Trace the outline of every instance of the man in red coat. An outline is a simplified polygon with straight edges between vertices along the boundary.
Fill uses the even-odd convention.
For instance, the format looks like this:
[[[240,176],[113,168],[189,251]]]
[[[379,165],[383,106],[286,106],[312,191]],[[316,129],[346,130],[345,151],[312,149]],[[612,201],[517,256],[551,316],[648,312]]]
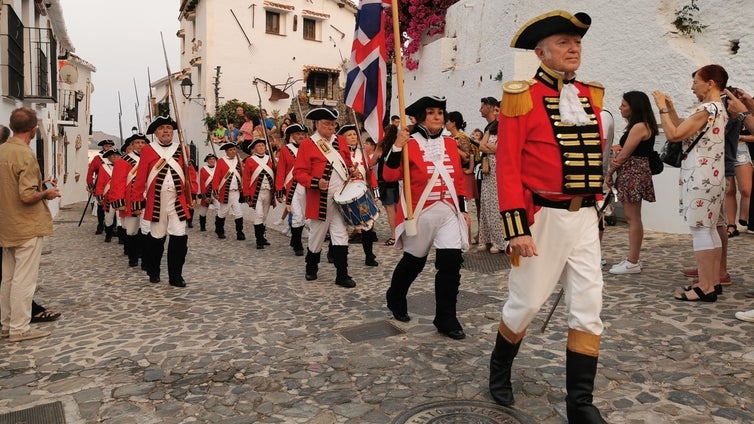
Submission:
[[[225,157],[219,159],[213,176],[212,187],[213,197],[217,199],[219,203],[219,208],[216,212],[215,225],[215,231],[219,239],[226,239],[224,227],[226,217],[230,211],[233,214],[237,236],[237,240],[245,240],[245,235],[243,232],[243,212],[241,206],[243,199],[242,187],[243,175],[243,165],[240,159],[237,155],[237,147],[235,143],[225,143],[220,148],[226,152]]]
[[[166,236],[170,235],[168,246],[168,266],[169,284],[178,287],[186,287],[182,272],[187,250],[186,222],[197,188],[195,184],[190,184],[193,192],[186,193],[187,188],[186,179],[196,181],[195,171],[189,166],[189,175],[184,174],[184,159],[180,143],[173,141],[174,131],[177,127],[176,122],[168,116],[157,116],[148,128],[147,134],[155,134],[156,140],[142,149],[133,188],[134,194],[134,211],[143,211],[142,222],[142,232],[146,234],[143,261],[151,283],[160,283],[160,265],[163,255]]]
[[[400,186],[403,196],[397,213],[396,246],[403,249],[404,253],[393,273],[390,287],[386,293],[387,305],[395,319],[404,322],[409,321],[406,296],[412,283],[424,267],[431,247],[436,248],[436,266],[435,285],[436,313],[433,323],[440,333],[456,340],[465,338],[465,334],[456,314],[457,295],[460,284],[460,269],[463,262],[462,251],[468,249],[468,228],[469,218],[466,207],[463,171],[455,139],[442,136],[445,123],[446,98],[424,96],[406,108],[406,114],[414,118],[417,123],[411,136],[406,128],[401,130],[385,162],[383,177],[386,182],[400,181],[404,178],[402,155],[403,149],[408,149],[410,182],[402,181]],[[410,190],[414,215],[410,225],[415,225],[415,231],[407,231],[405,196],[405,190]]]
[[[497,161],[498,194],[504,232],[514,259],[509,278],[509,296],[504,306],[490,363],[490,391],[494,400],[503,405],[511,405],[514,401],[511,383],[511,366],[529,324],[560,281],[564,285],[568,317],[568,331],[566,355],[566,402],[568,423],[591,424],[605,422],[591,401],[603,324],[600,318],[603,285],[597,211],[594,206],[603,184],[600,111],[604,92],[600,84],[586,84],[574,79],[581,62],[582,39],[592,22],[588,14],[556,10],[532,19],[515,34],[510,47],[533,50],[541,62],[533,80],[505,82],[499,118]]]
[[[104,152],[102,164],[100,165],[96,181],[96,185],[94,191],[94,195],[103,211],[104,215],[105,242],[111,242],[113,236],[114,236],[117,224],[116,213],[116,209],[111,207],[111,197],[110,193],[113,171],[115,163],[121,159],[120,152],[116,149],[111,149]]]
[[[306,126],[296,123],[288,126],[285,131],[287,144],[281,149],[277,166],[275,180],[277,202],[284,202],[291,216],[291,238],[290,245],[293,249],[296,256],[303,256],[302,235],[305,223],[304,218],[305,197],[304,188],[300,187],[293,177],[293,169],[300,143],[308,136]]]
[[[210,204],[215,204],[215,211],[219,210],[219,204],[216,199],[212,196],[212,182],[213,180],[217,162],[217,156],[212,153],[208,153],[204,159],[205,165],[200,168],[198,186],[198,197],[200,201],[196,209],[199,215],[200,231],[202,232],[206,231],[207,214]]]
[[[129,266],[134,267],[138,265],[139,258],[142,252],[142,236],[139,232],[140,228],[140,214],[133,209],[134,198],[133,187],[141,151],[147,142],[146,136],[137,132],[125,140],[123,148],[130,148],[131,152],[115,163],[112,176],[111,189],[110,188],[112,202],[111,206],[119,211],[123,227],[125,231],[124,247],[129,259]]]
[[[269,243],[265,237],[266,228],[264,223],[271,206],[275,206],[273,191],[275,185],[273,175],[274,175],[272,159],[266,152],[266,139],[258,138],[249,143],[245,141],[242,145],[244,150],[250,156],[244,162],[243,193],[253,211],[256,245],[256,249],[263,249]]]
[[[322,244],[329,230],[332,246],[332,254],[336,270],[336,285],[348,288],[356,287],[356,283],[348,274],[348,229],[333,197],[343,186],[349,178],[351,171],[334,145],[336,122],[339,112],[325,108],[316,108],[307,113],[306,118],[315,121],[315,133],[301,143],[293,170],[295,180],[306,189],[306,211],[305,215],[308,220],[310,231],[307,248],[305,277],[307,281],[317,280]]]
[[[86,178],[88,192],[93,193],[96,185],[96,181],[101,166],[103,162],[103,156],[105,152],[114,148],[115,144],[113,141],[108,139],[100,141],[97,145],[103,148],[91,161],[88,166]],[[102,234],[104,227],[104,217],[105,215],[101,205],[98,202],[97,207],[97,211],[98,225],[95,234]]]

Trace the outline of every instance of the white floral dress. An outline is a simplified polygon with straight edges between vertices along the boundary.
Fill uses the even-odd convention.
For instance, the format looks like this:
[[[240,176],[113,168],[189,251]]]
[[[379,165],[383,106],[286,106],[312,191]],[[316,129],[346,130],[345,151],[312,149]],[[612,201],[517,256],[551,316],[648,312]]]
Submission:
[[[723,204],[725,191],[724,150],[725,127],[728,120],[728,116],[721,102],[710,102],[699,105],[694,113],[704,110],[708,112],[708,125],[702,130],[704,134],[696,145],[682,162],[679,181],[680,189],[680,207],[679,211],[690,227],[699,227],[714,228],[723,213]],[[689,147],[699,133],[682,142],[684,151]]]

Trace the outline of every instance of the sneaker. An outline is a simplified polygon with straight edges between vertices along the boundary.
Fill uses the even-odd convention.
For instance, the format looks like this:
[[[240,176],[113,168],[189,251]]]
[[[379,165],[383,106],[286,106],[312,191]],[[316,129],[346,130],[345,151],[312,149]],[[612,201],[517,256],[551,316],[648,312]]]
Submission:
[[[23,333],[13,335],[9,335],[9,342],[17,342],[39,338],[46,337],[50,335],[51,333],[47,331],[43,331],[32,329],[30,329]]]
[[[603,257],[601,260],[601,267],[605,267],[603,266],[607,265],[607,260]]]
[[[737,312],[735,315],[736,318],[743,321],[750,322],[754,322],[754,309],[751,310],[743,312]]]
[[[623,261],[613,266],[609,271],[609,273],[614,274],[635,274],[641,272],[641,261],[635,264],[630,262],[625,258]]]
[[[494,246],[492,246],[489,251],[492,254],[497,254],[501,252],[501,250]]]
[[[487,245],[485,244],[479,244],[477,248],[477,251],[481,251],[480,252],[488,250],[487,249]]]

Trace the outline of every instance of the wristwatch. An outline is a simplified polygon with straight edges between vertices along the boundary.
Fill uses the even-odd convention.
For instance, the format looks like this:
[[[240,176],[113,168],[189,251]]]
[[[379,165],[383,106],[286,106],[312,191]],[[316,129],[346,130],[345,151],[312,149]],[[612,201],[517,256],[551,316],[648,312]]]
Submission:
[[[747,111],[746,111],[738,114],[735,119],[740,123],[742,123],[750,114],[751,116],[751,112]]]

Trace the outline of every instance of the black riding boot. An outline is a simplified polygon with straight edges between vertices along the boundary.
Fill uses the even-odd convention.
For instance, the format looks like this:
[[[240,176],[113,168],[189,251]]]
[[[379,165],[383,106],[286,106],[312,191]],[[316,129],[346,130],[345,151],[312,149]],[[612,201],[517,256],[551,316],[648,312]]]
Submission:
[[[207,219],[206,216],[199,216],[200,230],[200,232],[205,232],[206,230],[206,223]]]
[[[307,249],[307,253],[305,259],[306,266],[305,271],[305,279],[308,281],[312,281],[317,279],[318,267],[320,261],[321,253],[322,252],[314,253]]]
[[[266,232],[266,227],[264,224],[260,224],[262,229],[261,234],[263,243],[265,246],[269,246],[270,244],[268,240],[267,240],[265,236]]]
[[[263,224],[256,224],[255,223],[254,228],[256,243],[256,248],[259,249],[264,249],[265,244],[266,240],[264,238],[264,233],[265,229]]]
[[[334,262],[336,269],[336,279],[335,283],[340,286],[347,288],[352,288],[356,286],[355,282],[348,274],[348,265],[347,261],[348,251],[348,246],[339,246],[333,245],[331,249],[333,253]]]
[[[407,294],[411,285],[425,266],[428,257],[417,257],[405,252],[394,270],[391,280],[391,284],[386,293],[387,306],[391,311],[395,319],[402,322],[407,322],[411,319],[407,311]]]
[[[189,218],[187,220],[187,227],[189,228],[193,228],[193,221],[194,213],[194,209],[190,209],[188,210],[189,214],[188,213]]]
[[[505,339],[498,330],[495,346],[491,355],[490,364],[489,390],[494,401],[503,406],[510,406],[514,404],[514,399],[511,380],[511,370],[513,361],[519,350],[521,343],[522,337],[514,344]]]
[[[600,337],[571,329],[569,329],[569,347],[566,352],[566,387],[567,391],[566,402],[568,422],[572,424],[576,423],[591,424],[605,424],[606,422],[601,416],[599,410],[592,404],[593,398],[594,381],[596,374],[598,361],[598,357],[575,352],[570,349],[571,342],[574,337],[579,339],[579,345],[586,343],[591,350],[598,354]]]
[[[112,224],[114,225],[106,226],[105,229],[105,237],[104,241],[109,243],[110,242],[111,242],[115,232],[116,228],[116,224]]]
[[[171,235],[168,245],[168,255],[167,260],[168,264],[169,284],[178,287],[185,287],[186,284],[182,276],[183,265],[184,265],[187,252],[187,243],[188,235],[176,236]]]
[[[365,265],[370,266],[378,266],[378,262],[376,260],[376,256],[373,252],[373,246],[374,240],[376,236],[374,229],[367,230],[362,231],[362,236],[361,241],[362,245],[365,255]]]
[[[293,249],[296,256],[303,256],[304,252],[304,248],[302,244],[302,235],[304,227],[291,227],[291,240],[290,244]]]
[[[244,223],[243,222],[243,217],[239,218],[236,218],[234,222],[235,222],[235,226],[237,235],[237,240],[244,240],[246,239],[243,230]]]
[[[219,239],[226,239],[224,227],[225,222],[225,218],[223,218],[215,217],[215,231]]]
[[[117,229],[116,234],[118,238],[118,243],[120,244],[125,245],[125,241],[126,231],[122,226],[117,226]],[[124,255],[127,255],[128,253],[124,245]]]
[[[97,227],[95,233],[97,235],[99,235],[103,233],[105,227],[104,222],[105,214],[103,209],[101,205],[97,203],[97,220],[98,222]]]
[[[154,238],[148,233],[144,238],[144,249],[142,261],[145,267],[151,283],[160,283],[160,269],[162,258],[164,251],[164,245],[166,237],[159,238]]]
[[[332,240],[329,240],[328,242],[327,261],[329,263],[335,263],[334,255],[332,247],[333,247]]]
[[[139,262],[139,257],[142,249],[141,244],[142,238],[138,231],[136,235],[126,235],[125,237],[128,248],[129,267],[133,267],[138,266]]]
[[[462,254],[460,249],[436,249],[436,254],[435,267],[437,270],[435,277],[435,288],[436,314],[433,322],[439,332],[453,339],[464,339],[465,335],[457,318],[456,307],[458,293],[458,289],[460,285],[460,269],[463,262]]]

